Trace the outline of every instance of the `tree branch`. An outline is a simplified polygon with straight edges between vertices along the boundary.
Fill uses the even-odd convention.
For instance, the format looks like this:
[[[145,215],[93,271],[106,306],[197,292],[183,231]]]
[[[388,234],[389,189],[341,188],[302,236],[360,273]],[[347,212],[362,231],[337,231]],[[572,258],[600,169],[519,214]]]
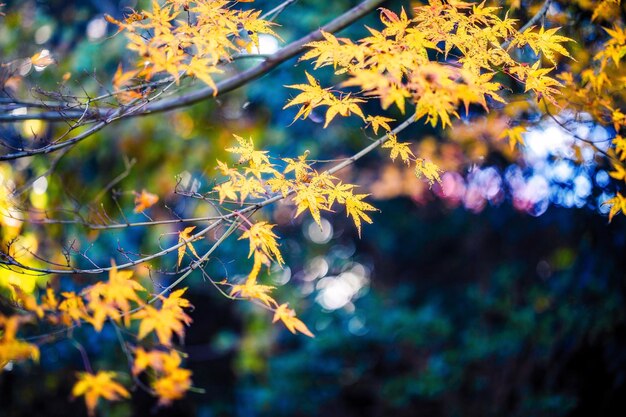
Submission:
[[[269,56],[260,64],[234,76],[217,83],[217,88],[206,87],[184,94],[180,96],[162,100],[146,105],[142,111],[130,114],[125,114],[119,118],[127,118],[167,111],[186,106],[230,92],[265,74],[274,68],[297,55],[305,49],[305,44],[322,39],[322,31],[333,33],[341,30],[367,14],[385,0],[366,0],[333,20],[319,29],[291,43]],[[41,113],[17,115],[0,115],[0,122],[12,122],[20,120],[39,119],[49,121],[61,121],[73,117],[79,117],[84,114],[86,119],[90,120],[108,116],[111,110],[101,109],[93,109],[88,112],[86,108],[78,108],[74,106],[70,110],[62,103],[56,103],[57,110],[53,108]],[[278,13],[294,1],[289,1],[270,12]],[[257,55],[250,55],[251,58]]]
[[[288,193],[284,195],[280,193],[258,203],[246,207],[240,210],[234,211],[219,218],[189,238],[156,253],[118,265],[117,268],[119,270],[131,268],[143,263],[159,258],[175,251],[191,242],[198,240],[226,221],[231,222],[236,221],[243,215],[249,213],[253,213],[264,207],[284,199],[294,194],[295,190],[291,189]],[[81,269],[68,266],[68,269],[53,269],[32,267],[19,262],[7,254],[3,252],[0,262],[8,267],[15,267],[23,270],[41,274],[100,274],[109,271],[113,267],[100,267],[89,269]],[[415,122],[415,114],[413,114],[389,133],[383,136],[349,158],[329,169],[325,172],[332,175],[352,164],[378,147],[388,140],[392,135],[396,135]]]

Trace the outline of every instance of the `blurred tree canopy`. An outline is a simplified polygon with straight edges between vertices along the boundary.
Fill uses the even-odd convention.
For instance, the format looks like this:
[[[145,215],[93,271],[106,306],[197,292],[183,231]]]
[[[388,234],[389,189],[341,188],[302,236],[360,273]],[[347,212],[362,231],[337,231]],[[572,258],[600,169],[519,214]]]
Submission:
[[[102,0],[77,2],[7,1],[0,8],[0,399],[0,416],[54,415],[343,416],[549,416],[622,415],[626,410],[625,234],[626,134],[625,98],[626,10],[619,0],[355,1]]]

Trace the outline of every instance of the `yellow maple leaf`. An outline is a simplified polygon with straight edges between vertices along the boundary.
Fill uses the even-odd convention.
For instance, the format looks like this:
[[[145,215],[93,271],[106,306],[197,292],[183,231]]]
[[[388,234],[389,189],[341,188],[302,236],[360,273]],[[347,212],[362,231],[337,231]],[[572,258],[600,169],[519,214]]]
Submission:
[[[7,317],[0,313],[0,329],[4,330],[0,334],[0,374],[8,361],[19,361],[29,359],[39,361],[40,352],[37,346],[16,338],[18,329],[21,324],[30,320],[30,317],[15,315]]]
[[[348,95],[340,99],[335,99],[330,103],[326,113],[324,128],[326,128],[333,119],[338,114],[345,117],[353,113],[359,116],[365,121],[365,117],[362,111],[358,105],[358,103],[363,103],[366,101],[364,100],[352,97],[351,98],[349,93]]]
[[[276,287],[265,285],[257,284],[253,281],[247,280],[244,284],[234,285],[231,290],[230,295],[248,299],[254,299],[258,300],[267,306],[278,305],[274,299],[268,294]]]
[[[38,318],[43,318],[44,314],[43,308],[38,304],[36,299],[33,295],[26,292],[18,285],[14,284],[10,284],[12,292],[12,297],[18,306],[25,310],[32,312],[36,314]]]
[[[505,129],[500,135],[498,139],[508,138],[511,150],[513,150],[517,144],[524,145],[525,143],[523,138],[523,134],[527,132],[526,128],[523,126],[516,126],[514,127]]]
[[[123,71],[122,65],[120,63],[112,79],[113,88],[116,93],[116,97],[120,102],[125,104],[142,97],[141,93],[128,88],[132,83],[139,71],[135,70],[127,71]]]
[[[618,180],[622,180],[626,182],[626,169],[620,164],[614,162],[612,163],[614,171],[609,172],[609,175],[613,178]]]
[[[314,337],[314,336],[303,322],[297,318],[294,310],[290,309],[286,303],[277,307],[274,311],[273,323],[277,322],[280,319],[283,323],[291,333],[296,334],[297,331],[306,335],[310,337]]]
[[[427,180],[430,187],[436,182],[441,183],[440,173],[442,172],[440,168],[435,164],[429,161],[422,159],[416,159],[415,173],[418,179],[424,176]]]
[[[60,303],[58,309],[62,314],[61,318],[62,322],[69,326],[69,325],[73,323],[77,325],[80,325],[82,319],[86,319],[88,316],[86,307],[82,298],[73,292],[64,292],[60,295],[64,298]]]
[[[72,392],[72,397],[77,397],[84,396],[89,415],[93,417],[99,399],[102,398],[109,401],[117,401],[123,398],[129,398],[130,394],[122,385],[114,381],[117,374],[111,371],[99,371],[95,374],[87,372],[81,372],[77,374],[78,380],[73,387]]]
[[[337,38],[329,32],[321,31],[324,40],[307,43],[305,46],[311,49],[298,60],[302,61],[304,60],[315,59],[315,63],[314,70],[332,64],[333,68],[349,66],[354,60],[362,61],[364,56],[364,50],[361,46],[354,43],[349,39],[345,38]],[[344,73],[347,69],[341,69],[336,73]]]
[[[202,58],[197,56],[193,56],[188,64],[182,65],[182,69],[186,70],[188,75],[194,76],[212,88],[214,97],[218,94],[217,86],[211,74],[222,73],[222,70],[214,66],[212,60],[208,58]]]
[[[109,273],[109,279],[105,282],[99,282],[93,285],[86,290],[89,310],[91,311],[91,315],[88,319],[97,331],[101,331],[103,325],[108,317],[117,322],[123,317],[126,325],[129,325],[131,302],[141,305],[144,301],[137,295],[137,291],[146,291],[144,287],[139,283],[132,279],[133,271],[118,271],[115,262],[112,262],[112,267]]]
[[[41,300],[41,306],[45,311],[56,312],[59,306],[59,301],[54,291],[48,283],[46,289],[45,294],[42,295]]]
[[[560,94],[559,88],[564,86],[555,79],[548,76],[548,75],[554,68],[540,68],[541,61],[538,61],[530,68],[522,66],[511,68],[511,73],[514,73],[520,76],[525,83],[525,91],[533,90],[537,94],[539,99],[544,98],[552,104],[557,106],[557,102],[554,96]]]
[[[197,259],[199,256],[195,250],[191,242],[192,242],[193,236],[192,232],[197,226],[191,226],[186,228],[182,231],[179,234],[178,244],[184,244],[178,248],[178,255],[177,266],[181,266],[180,265],[185,254],[188,248]]]
[[[132,374],[136,376],[143,372],[148,368],[151,368],[156,371],[163,372],[171,368],[175,368],[179,366],[181,362],[180,356],[176,350],[171,350],[167,352],[160,350],[145,351],[142,346],[134,349],[134,359],[132,369]]]
[[[371,126],[374,132],[374,134],[378,134],[379,127],[385,128],[385,131],[390,132],[391,130],[389,123],[396,120],[378,115],[374,116],[369,115],[371,116],[367,116],[366,120]]]
[[[368,203],[362,201],[369,194],[355,194],[351,193],[345,198],[345,202],[346,212],[347,216],[351,217],[358,231],[359,236],[361,236],[361,220],[371,224],[372,222],[371,218],[364,212],[369,211],[378,211],[375,207]]]
[[[187,369],[177,368],[156,379],[151,385],[159,399],[159,405],[168,405],[173,401],[183,398],[185,394],[191,387],[191,371]]]
[[[293,181],[286,179],[281,173],[276,173],[273,178],[268,179],[266,182],[272,192],[276,192],[280,191],[283,196],[286,198],[293,186]]]
[[[611,222],[614,216],[621,211],[622,213],[626,213],[626,198],[623,197],[622,194],[618,192],[616,196],[602,203],[602,205],[606,205],[611,207],[609,214],[609,222]]]
[[[617,135],[613,140],[612,142],[615,146],[615,151],[621,161],[622,161],[626,160],[626,139],[621,136],[622,135]]]
[[[302,116],[304,119],[308,117],[314,108],[324,104],[333,104],[333,102],[337,100],[328,90],[322,88],[314,77],[305,71],[306,76],[309,84],[302,84],[288,85],[284,87],[300,90],[302,92],[288,102],[283,108],[284,109],[296,105],[303,104],[294,118],[294,122]]]
[[[275,260],[280,265],[284,263],[281,253],[278,247],[277,238],[278,236],[271,230],[276,226],[263,221],[254,224],[247,230],[242,235],[239,239],[249,239],[249,258],[256,252],[259,252],[265,256],[269,260]]]
[[[519,44],[527,43],[536,54],[542,53],[552,64],[556,65],[556,60],[555,53],[571,58],[571,56],[565,47],[562,46],[561,43],[568,42],[574,42],[574,40],[564,36],[558,35],[555,33],[561,28],[554,28],[546,30],[542,25],[538,33],[533,31],[534,27],[529,28],[518,36],[517,41],[514,43]]]
[[[340,204],[345,204],[346,199],[352,194],[352,190],[356,187],[352,184],[347,184],[340,182],[336,184],[332,184],[326,192],[327,202],[327,209],[330,211],[336,200]]]
[[[306,210],[309,210],[315,222],[322,228],[320,210],[327,210],[326,205],[327,201],[324,195],[325,191],[316,187],[311,184],[298,184],[295,190],[296,192],[294,199],[297,208],[296,213],[296,217]]]
[[[296,159],[290,158],[283,158],[283,161],[288,163],[287,164],[283,171],[284,174],[294,172],[296,181],[301,182],[306,181],[309,177],[312,169],[306,159],[308,157],[309,151],[307,151]]]
[[[269,159],[266,154],[269,152],[265,151],[255,151],[254,144],[251,137],[247,140],[237,135],[233,135],[238,142],[239,146],[229,148],[225,148],[227,152],[239,154],[240,156],[238,163],[243,163],[250,162],[257,166],[266,165],[270,165]]]
[[[390,149],[390,158],[394,161],[399,156],[408,166],[412,160],[410,159],[414,156],[413,152],[409,149],[410,142],[397,142],[397,136],[393,134],[389,134],[389,138],[382,146],[382,148]]]
[[[238,186],[237,188],[231,179],[215,186],[213,190],[218,192],[218,197],[220,205],[227,199],[231,201],[237,201],[237,196]]]
[[[185,288],[171,293],[167,298],[160,296],[162,304],[160,309],[155,308],[150,305],[143,306],[141,310],[133,314],[133,319],[141,320],[137,337],[141,340],[154,331],[160,343],[167,346],[171,346],[171,340],[174,333],[178,335],[181,340],[184,336],[184,326],[191,324],[192,320],[184,311],[183,308],[191,307],[189,301],[181,297],[186,290]]]

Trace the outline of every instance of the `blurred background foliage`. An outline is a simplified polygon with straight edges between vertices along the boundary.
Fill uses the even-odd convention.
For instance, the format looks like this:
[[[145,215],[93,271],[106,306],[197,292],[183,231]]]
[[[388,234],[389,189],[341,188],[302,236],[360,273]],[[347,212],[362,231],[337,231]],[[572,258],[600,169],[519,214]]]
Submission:
[[[533,133],[528,148],[516,156],[503,146],[478,139],[497,122],[486,118],[484,123],[460,123],[447,135],[417,124],[401,136],[416,141],[416,155],[435,158],[447,171],[443,190],[411,179],[380,154],[371,156],[341,175],[360,183],[381,211],[359,239],[343,213],[326,213],[321,231],[305,215],[294,219],[292,205],[280,203],[262,214],[277,224],[288,267],[269,272],[263,280],[279,287],[276,299],[289,301],[316,335],[315,339],[291,335],[254,305],[226,300],[198,274],[188,281],[190,299],[195,306],[184,346],[195,387],[203,389],[166,409],[157,408],[152,398],[137,392],[131,402],[105,406],[104,415],[291,416],[552,416],[623,415],[626,410],[625,254],[626,223],[621,215],[609,225],[600,202],[613,192],[607,173],[590,158],[571,155],[549,124]],[[291,93],[281,85],[301,83],[310,64],[291,61],[242,89],[186,109],[113,124],[62,157],[49,179],[25,195],[35,208],[89,212],[89,206],[102,207],[115,219],[146,220],[141,214],[132,214],[134,193],[146,189],[162,199],[150,212],[152,219],[211,215],[211,205],[173,193],[175,189],[204,192],[211,188],[216,158],[227,159],[224,148],[232,144],[232,133],[252,138],[275,157],[290,157],[310,150],[312,159],[335,159],[347,156],[370,142],[353,119],[345,119],[322,130],[322,115],[291,124],[295,110],[281,110]],[[103,12],[119,17],[125,7],[140,8],[148,2],[104,0],[73,1],[9,1],[0,24],[0,56],[4,62],[49,49],[58,63],[39,72],[32,72],[18,89],[84,91],[93,95],[107,89],[119,62],[129,58],[122,35],[111,37],[115,30],[102,19]],[[41,364],[16,367],[0,375],[0,415],[15,416],[83,414],[83,404],[68,401],[75,371],[82,369],[79,355],[68,340],[52,338],[41,345]],[[33,242],[48,256],[72,240],[95,260],[106,264],[120,246],[130,253],[149,253],[161,243],[177,240],[178,226],[88,233],[80,227],[15,225],[26,236],[47,236],[45,241]],[[327,2],[301,0],[280,14],[278,33],[288,42],[310,32],[357,2],[342,0]],[[79,328],[73,333],[85,346],[95,366],[127,372],[126,361],[111,328],[99,334]],[[216,280],[245,273],[250,265],[242,264],[246,245],[233,239],[223,245],[207,269]],[[51,156],[0,164],[3,181],[13,181],[18,187],[50,168]],[[25,121],[0,127],[0,134],[18,143],[62,131],[62,125]],[[53,277],[50,281],[58,289],[78,288],[94,278]],[[572,4],[556,6],[590,24],[590,11]],[[373,15],[341,33],[346,37],[364,34],[363,25],[377,26]],[[170,282],[167,276],[149,276],[143,267],[135,272],[155,288]],[[277,2],[257,0],[253,7],[268,10]],[[0,281],[23,280],[2,269]],[[586,27],[565,27],[569,35],[584,33]],[[29,286],[45,285],[49,278],[37,277]],[[316,72],[330,86],[333,74]],[[175,263],[172,256],[156,266],[166,268]],[[111,180],[123,173],[123,179],[110,189]],[[2,235],[12,234],[10,224],[3,224]],[[391,10],[406,2],[385,3]],[[235,65],[255,65],[253,58]],[[523,21],[526,11],[516,11]]]

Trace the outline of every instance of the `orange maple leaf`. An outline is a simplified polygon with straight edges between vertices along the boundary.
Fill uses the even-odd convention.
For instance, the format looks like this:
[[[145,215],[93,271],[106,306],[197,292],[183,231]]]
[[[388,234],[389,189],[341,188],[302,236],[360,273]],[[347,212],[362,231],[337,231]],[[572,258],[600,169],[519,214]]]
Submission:
[[[72,390],[72,397],[84,396],[89,415],[93,416],[99,399],[103,398],[109,401],[116,401],[122,398],[129,398],[131,394],[121,385],[113,380],[117,374],[111,371],[99,371],[95,374],[87,372],[77,373],[78,379]]]
[[[134,212],[139,213],[144,211],[152,206],[158,202],[159,198],[157,195],[148,192],[144,189],[140,194],[136,194],[135,199],[135,207]]]

